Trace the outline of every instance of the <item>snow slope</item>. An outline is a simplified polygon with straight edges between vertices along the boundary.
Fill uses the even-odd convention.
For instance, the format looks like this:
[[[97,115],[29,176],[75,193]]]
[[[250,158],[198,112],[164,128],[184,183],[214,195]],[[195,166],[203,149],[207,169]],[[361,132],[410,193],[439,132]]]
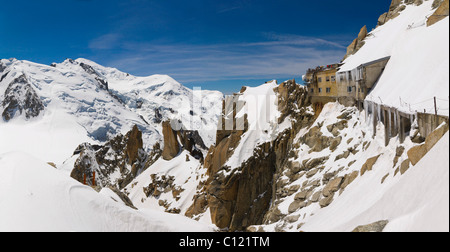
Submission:
[[[310,231],[351,231],[358,226],[372,223],[381,220],[390,220],[384,231],[403,232],[449,232],[449,226],[449,141],[449,133],[447,132],[442,138],[422,160],[401,176],[397,176],[381,185],[379,180],[383,175],[383,169],[374,168],[374,171],[349,185],[339,199],[327,207],[318,211],[307,221],[301,230]]]
[[[161,211],[165,211],[165,207],[159,204],[160,200],[167,202],[167,209],[179,209],[181,215],[184,215],[186,211],[193,203],[193,197],[195,194],[200,181],[206,181],[206,169],[204,169],[199,161],[191,156],[188,151],[183,151],[176,157],[169,161],[160,158],[155,163],[136,178],[124,189],[135,206],[140,209],[152,209]],[[173,185],[181,190],[178,201],[170,190],[165,191],[167,187],[165,188],[162,187],[158,190],[162,190],[161,194],[157,197],[147,197],[143,189],[153,182],[151,174],[156,174],[158,180],[164,176],[167,178],[172,177],[174,178]],[[189,161],[186,161],[186,156],[189,156]]]
[[[291,125],[288,119],[285,124],[281,125],[278,124],[278,118],[281,114],[278,110],[278,98],[274,90],[278,86],[276,81],[272,81],[256,87],[247,87],[244,93],[238,97],[238,102],[243,102],[245,105],[236,114],[236,118],[243,118],[246,113],[247,116],[249,130],[241,136],[241,139],[233,154],[223,166],[228,166],[232,169],[237,168],[245,161],[251,157],[255,148],[260,144],[274,140],[283,129]]]
[[[155,129],[146,126],[145,122],[135,113],[126,108],[103,87],[99,83],[95,75],[88,73],[80,66],[69,59],[53,67],[14,59],[9,61],[5,60],[7,67],[2,73],[4,77],[0,83],[0,100],[4,99],[4,91],[13,80],[19,76],[25,75],[29,83],[45,106],[44,110],[36,117],[27,119],[22,115],[17,115],[8,122],[0,119],[0,138],[4,142],[0,146],[0,153],[12,151],[25,151],[50,162],[59,163],[70,157],[75,149],[80,143],[88,141],[93,143],[105,141],[110,137],[128,132],[135,123],[144,133],[144,139],[150,143],[162,138]]]
[[[136,124],[143,133],[144,148],[149,151],[157,141],[162,142],[161,120],[174,119],[181,119],[187,127],[195,125],[207,146],[214,144],[218,118],[221,108],[222,93],[214,91],[204,91],[200,94],[185,87],[168,76],[164,75],[155,75],[147,77],[136,77],[122,72],[116,69],[103,67],[91,61],[83,59],[74,60],[68,59],[61,63],[48,66],[27,61],[1,59],[0,102],[4,100],[5,91],[11,82],[21,75],[25,75],[29,83],[45,107],[38,117],[26,119],[24,115],[17,115],[8,122],[0,119],[0,139],[8,144],[0,144],[0,153],[12,151],[23,151],[38,156],[47,161],[59,164],[71,156],[76,147],[83,142],[101,143],[120,133],[125,134]],[[160,118],[155,114],[158,108]],[[137,106],[137,102],[142,102],[141,107]],[[191,109],[194,119],[191,121]],[[108,88],[103,84],[107,82]]]
[[[377,135],[373,139],[371,119],[365,120],[365,111],[360,112],[355,108],[346,108],[338,103],[327,103],[311,128],[301,130],[294,139],[294,143],[298,141],[313,127],[319,127],[321,132],[324,136],[331,137],[328,126],[340,121],[337,117],[343,113],[350,113],[351,117],[346,119],[348,126],[339,132],[339,136],[343,139],[333,152],[328,147],[318,152],[314,151],[304,143],[298,147],[298,157],[292,157],[289,161],[302,163],[309,160],[326,157],[326,161],[319,165],[315,173],[308,174],[311,170],[293,179],[286,172],[279,180],[290,181],[283,188],[299,188],[296,192],[287,195],[276,200],[277,208],[286,217],[278,221],[262,226],[265,231],[277,231],[281,230],[295,232],[300,230],[308,232],[350,232],[358,226],[369,224],[382,220],[390,221],[383,231],[449,231],[449,133],[447,132],[442,138],[422,160],[402,174],[396,170],[404,160],[408,159],[407,151],[416,144],[412,143],[408,137],[402,145],[397,138],[391,138],[388,145],[384,144],[384,127],[380,122],[377,126]],[[355,172],[358,176],[343,190],[338,191],[334,194],[332,203],[325,207],[321,207],[319,203],[324,198],[323,193],[328,182],[323,182],[328,174],[333,174],[331,178],[345,177]],[[309,191],[307,198],[309,203],[303,207],[294,211],[289,210],[299,192]],[[361,176],[361,170],[367,160],[379,156],[372,168]],[[400,145],[405,147],[395,164],[395,160]],[[312,202],[311,197],[317,193],[321,194],[316,201]],[[337,157],[348,150],[353,150],[345,157]],[[295,221],[284,221],[291,218]]]
[[[406,5],[406,9],[401,12],[399,16],[378,27],[369,33],[362,48],[356,53],[345,60],[339,72],[349,71],[364,63],[379,59],[387,56],[391,57],[378,83],[366,99],[377,103],[395,107],[404,112],[411,113],[416,111],[434,113],[434,104],[433,97],[437,97],[438,114],[449,116],[449,16],[429,27],[426,26],[427,17],[434,12],[431,7],[433,1],[429,0],[418,6],[414,4]]]
[[[222,110],[222,103],[223,95],[220,91],[199,90],[192,90],[184,86],[169,76],[165,75],[153,75],[145,77],[136,77],[120,71],[114,68],[105,67],[89,60],[80,58],[74,61],[87,64],[91,66],[104,78],[108,81],[111,92],[119,97],[126,105],[131,110],[143,116],[147,122],[161,132],[162,128],[160,123],[155,122],[156,113],[160,113],[161,119],[159,120],[177,119],[181,120],[187,129],[194,130],[198,130],[207,147],[215,143],[215,134],[217,127],[218,117]]]
[[[0,179],[0,231],[130,231],[177,232],[195,231],[200,232],[214,231],[209,226],[201,224],[185,217],[148,209],[140,210],[134,210],[114,200],[106,193],[98,193],[91,188],[83,185],[38,159],[22,152],[13,152],[0,155],[0,171],[2,175]]]

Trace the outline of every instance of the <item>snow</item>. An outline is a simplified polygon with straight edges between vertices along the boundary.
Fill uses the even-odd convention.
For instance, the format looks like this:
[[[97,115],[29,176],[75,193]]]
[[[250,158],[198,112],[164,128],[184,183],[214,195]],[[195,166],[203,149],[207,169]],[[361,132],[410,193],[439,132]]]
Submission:
[[[238,167],[245,161],[253,155],[253,150],[260,144],[274,140],[277,135],[277,133],[290,126],[289,119],[288,119],[281,125],[278,124],[278,118],[280,115],[277,104],[278,100],[277,96],[274,91],[277,86],[276,81],[272,81],[257,87],[248,87],[243,94],[239,96],[238,102],[244,102],[245,104],[240,111],[237,111],[236,118],[242,118],[246,113],[249,127],[249,129],[241,137],[240,141],[233,154],[225,164],[224,166],[228,166],[232,169],[229,172]]]
[[[201,90],[200,88],[192,90],[184,86],[169,76],[159,74],[143,77],[133,76],[113,68],[104,67],[96,63],[89,60],[80,58],[75,61],[90,65],[108,81],[110,90],[122,100],[129,109],[143,116],[146,121],[161,132],[161,125],[152,121],[155,116],[155,109],[157,109],[164,119],[174,119],[181,120],[186,128],[190,130],[198,130],[207,148],[215,143],[215,137],[219,115],[222,111],[222,104],[223,94],[218,91]],[[143,103],[139,106],[138,107],[138,103]]]
[[[124,190],[128,193],[130,198],[134,205],[140,209],[152,209],[161,211],[165,211],[164,207],[159,205],[160,200],[165,200],[170,204],[170,208],[175,208],[180,209],[180,214],[184,215],[187,209],[192,205],[193,201],[192,201],[197,189],[199,183],[206,180],[206,170],[201,166],[200,162],[193,157],[185,150],[173,159],[169,161],[159,158],[155,163],[133,180]],[[142,188],[147,187],[152,182],[151,174],[156,174],[158,178],[164,176],[166,177],[173,176],[175,180],[173,183],[175,187],[183,188],[183,190],[180,194],[180,199],[178,200],[174,199],[172,192],[162,192],[159,197],[147,197]],[[189,161],[186,161],[186,156],[189,156]]]
[[[372,223],[381,220],[389,220],[389,224],[384,228],[386,232],[392,231],[397,232],[438,231],[449,232],[449,156],[449,133],[447,132],[442,138],[420,162],[408,170],[405,174],[386,181],[383,185],[379,181],[385,171],[378,164],[374,171],[359,178],[349,185],[339,199],[334,202],[327,207],[315,213],[301,229],[305,231],[351,231],[358,226]]]
[[[161,116],[161,120],[174,119],[180,119],[186,127],[197,129],[207,147],[215,143],[215,138],[218,116],[221,112],[222,92],[204,90],[198,91],[188,89],[167,75],[154,75],[146,77],[138,77],[127,74],[113,68],[104,67],[85,59],[72,60],[68,59],[61,63],[48,66],[27,61],[22,61],[14,59],[8,60],[2,59],[2,75],[7,73],[0,83],[0,102],[4,99],[4,93],[10,82],[24,73],[32,87],[44,104],[45,108],[37,118],[25,119],[24,115],[13,118],[10,122],[0,121],[0,139],[9,143],[0,145],[0,153],[11,151],[22,151],[32,154],[59,165],[71,156],[76,147],[83,142],[89,142],[95,144],[104,142],[120,133],[125,134],[136,124],[143,133],[144,148],[149,151],[158,140],[162,144],[162,131],[161,124],[155,121],[155,109],[159,109]],[[109,91],[102,88],[97,79],[108,81]],[[89,73],[82,67],[81,63],[90,65],[96,73]],[[199,96],[197,109],[193,109],[193,100],[194,94]],[[142,108],[137,108],[137,101],[143,101]],[[114,96],[119,97],[121,101],[117,100]],[[194,114],[191,119],[191,109]]]
[[[100,231],[104,232],[119,231],[185,232],[189,231],[196,232],[203,232],[214,231],[211,227],[181,216],[148,209],[134,210],[119,202],[114,201],[109,193],[98,193],[91,188],[83,185],[38,159],[22,152],[12,152],[0,155],[0,170],[2,174],[0,182],[0,231]]]
[[[19,150],[44,158],[50,162],[60,163],[70,156],[77,146],[84,142],[98,143],[103,142],[120,133],[126,134],[136,123],[143,132],[143,137],[148,149],[161,137],[155,128],[147,127],[145,122],[138,115],[125,107],[106,90],[101,88],[94,76],[89,74],[77,64],[72,61],[68,60],[53,67],[15,59],[9,62],[8,66],[4,72],[9,72],[0,84],[0,100],[3,100],[4,91],[11,81],[24,73],[30,84],[44,104],[45,108],[38,117],[26,120],[23,115],[6,122],[0,119],[0,139],[8,140],[9,144],[1,144],[0,153]]]
[[[449,227],[448,215],[449,211],[449,159],[448,155],[449,147],[449,133],[445,134],[442,138],[421,161],[407,170],[403,175],[399,173],[395,174],[395,170],[402,162],[408,158],[407,151],[415,145],[408,137],[402,145],[405,149],[394,167],[393,162],[396,150],[400,143],[397,137],[391,138],[386,147],[384,143],[384,126],[378,122],[376,137],[372,138],[372,122],[370,116],[366,119],[365,111],[360,112],[355,108],[347,108],[338,103],[327,103],[312,126],[299,132],[294,140],[294,144],[308,132],[311,127],[322,125],[321,132],[326,136],[331,136],[326,127],[339,121],[336,117],[345,112],[350,112],[351,117],[347,121],[349,126],[338,133],[343,138],[334,152],[327,148],[319,152],[312,152],[308,146],[302,144],[298,149],[298,159],[291,158],[292,162],[324,157],[329,158],[320,166],[324,166],[316,174],[308,178],[304,175],[288,184],[284,188],[299,185],[305,190],[304,185],[314,181],[319,181],[319,185],[312,189],[312,194],[323,190],[325,185],[322,181],[324,174],[336,172],[335,177],[342,177],[353,172],[358,172],[358,177],[343,190],[335,193],[331,205],[321,208],[318,203],[313,203],[292,213],[288,211],[290,204],[294,201],[296,193],[277,200],[278,208],[280,212],[288,216],[299,216],[298,221],[288,224],[277,222],[262,226],[265,231],[274,231],[282,226],[284,231],[327,232],[346,232],[351,231],[358,226],[372,223],[382,220],[390,221],[384,231],[448,231]],[[360,175],[361,168],[368,159],[380,155],[371,170]],[[357,151],[347,157],[336,160],[337,155],[341,154],[351,148]],[[283,175],[280,180],[290,181],[289,176]],[[380,181],[387,175],[384,182]]]
[[[339,72],[350,71],[362,64],[388,56],[391,57],[378,83],[366,99],[370,101],[397,108],[401,111],[408,113],[421,112],[434,113],[434,96],[437,100],[438,114],[449,116],[449,108],[449,17],[444,19],[429,27],[426,26],[426,17],[434,12],[431,7],[432,1],[426,1],[418,7],[413,4],[407,5],[405,10],[401,12],[399,16],[370,32],[365,40],[365,45],[355,54],[346,59]]]

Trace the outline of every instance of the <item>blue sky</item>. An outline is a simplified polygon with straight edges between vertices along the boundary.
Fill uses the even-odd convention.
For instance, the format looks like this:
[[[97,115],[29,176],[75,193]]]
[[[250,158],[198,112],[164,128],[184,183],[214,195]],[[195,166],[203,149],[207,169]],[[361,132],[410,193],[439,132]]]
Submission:
[[[16,58],[46,64],[63,61],[67,58],[87,58],[106,66],[114,67],[134,75],[143,76],[154,74],[167,74],[189,87],[198,86],[204,89],[217,89],[226,93],[237,91],[244,85],[258,85],[272,79],[283,80],[300,77],[310,67],[339,62],[346,52],[346,48],[356,36],[363,25],[367,25],[370,30],[375,27],[379,15],[388,10],[391,0],[362,1],[358,0],[323,0],[319,1],[303,0],[133,0],[126,1],[110,0],[15,0],[2,1],[0,11],[0,58]]]

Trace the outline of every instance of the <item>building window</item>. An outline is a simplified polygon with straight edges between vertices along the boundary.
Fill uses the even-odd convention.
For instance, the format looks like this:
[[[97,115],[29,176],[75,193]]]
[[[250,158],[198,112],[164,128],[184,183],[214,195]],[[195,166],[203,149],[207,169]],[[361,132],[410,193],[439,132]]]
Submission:
[[[319,88],[319,93],[323,92],[322,91],[322,88]]]
[[[336,77],[335,76],[331,76],[331,81],[334,82],[336,81]]]
[[[314,88],[311,88],[311,93],[314,93]]]
[[[320,77],[318,77],[318,82],[322,82],[322,78]]]
[[[326,76],[326,82],[329,82],[330,80],[330,76]]]
[[[347,88],[348,93],[351,93],[352,92],[352,88],[353,87],[349,86]]]
[[[326,88],[326,93],[330,93],[331,92],[331,88],[329,87]]]

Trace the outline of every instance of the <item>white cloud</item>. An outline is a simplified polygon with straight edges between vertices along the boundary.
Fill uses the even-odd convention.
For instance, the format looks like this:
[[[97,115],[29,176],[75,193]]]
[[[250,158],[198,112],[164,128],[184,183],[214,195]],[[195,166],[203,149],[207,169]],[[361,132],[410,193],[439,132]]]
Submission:
[[[133,74],[148,75],[157,73],[170,75],[183,83],[186,82],[228,79],[249,79],[274,78],[288,76],[300,76],[307,68],[339,62],[345,53],[345,46],[335,42],[319,38],[291,35],[281,35],[267,32],[263,41],[247,43],[202,44],[172,43],[140,43],[125,41],[119,41],[121,37],[114,34],[108,34],[91,42],[91,49],[101,54],[103,49],[111,49],[115,46],[114,54],[108,53],[102,57],[107,58],[107,65],[115,67]]]

